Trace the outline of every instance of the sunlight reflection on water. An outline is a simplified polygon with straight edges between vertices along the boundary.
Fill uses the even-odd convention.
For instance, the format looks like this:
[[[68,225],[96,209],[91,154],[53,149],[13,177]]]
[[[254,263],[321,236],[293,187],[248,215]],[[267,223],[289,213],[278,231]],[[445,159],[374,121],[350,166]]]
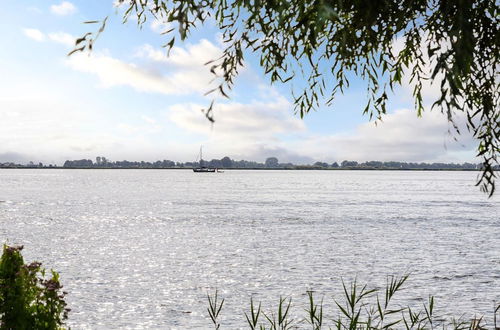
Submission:
[[[60,272],[71,309],[69,324],[75,328],[158,328],[205,329],[211,327],[207,313],[206,292],[218,288],[226,300],[222,315],[223,327],[233,329],[245,327],[244,311],[248,309],[250,295],[263,302],[264,310],[275,306],[280,295],[293,297],[295,318],[305,317],[306,291],[312,289],[325,297],[325,315],[333,319],[333,296],[339,297],[342,277],[348,281],[356,276],[361,283],[368,282],[373,287],[384,286],[387,275],[411,272],[411,277],[398,302],[419,306],[430,295],[436,295],[437,313],[492,315],[493,300],[500,301],[500,248],[499,197],[488,199],[474,185],[476,173],[466,172],[316,171],[226,171],[222,174],[198,174],[182,170],[0,170],[0,238],[2,242],[25,245],[24,255],[27,261],[38,260]]]

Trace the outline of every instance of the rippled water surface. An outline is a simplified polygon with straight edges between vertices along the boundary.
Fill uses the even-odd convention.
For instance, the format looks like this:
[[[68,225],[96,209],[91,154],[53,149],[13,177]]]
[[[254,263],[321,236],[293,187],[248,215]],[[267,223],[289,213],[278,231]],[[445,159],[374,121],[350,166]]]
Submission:
[[[275,306],[280,295],[293,297],[295,319],[302,317],[306,290],[313,290],[325,299],[325,318],[334,318],[333,297],[340,298],[341,277],[348,281],[355,277],[373,287],[384,285],[387,275],[411,272],[411,277],[400,297],[401,303],[419,306],[430,294],[436,297],[437,312],[444,315],[485,314],[492,318],[493,300],[500,301],[500,197],[489,199],[474,186],[476,172],[342,171],[229,171],[213,174],[198,174],[185,170],[55,170],[0,170],[0,242],[25,245],[24,254],[26,261],[38,260],[60,272],[71,309],[69,324],[75,329],[159,328],[164,329],[207,329],[211,326],[206,312],[206,293],[217,288],[226,301],[221,315],[225,330],[245,327],[244,313],[251,297],[262,302],[265,311]]]

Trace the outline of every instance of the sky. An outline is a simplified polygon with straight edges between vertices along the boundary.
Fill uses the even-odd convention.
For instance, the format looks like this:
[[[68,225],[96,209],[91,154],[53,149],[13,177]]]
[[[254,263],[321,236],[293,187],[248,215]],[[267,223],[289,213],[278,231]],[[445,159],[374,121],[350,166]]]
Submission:
[[[140,30],[134,20],[122,25],[120,13],[111,0],[50,1],[30,0],[6,0],[0,13],[0,110],[0,162],[40,162],[60,165],[67,159],[93,159],[97,156],[104,156],[110,160],[154,160],[194,161],[202,144],[205,159],[228,157],[263,162],[267,157],[276,156],[280,161],[300,164],[348,160],[365,161],[370,160],[420,162],[477,162],[474,156],[477,143],[464,128],[458,139],[444,115],[428,108],[420,119],[414,110],[410,84],[406,82],[392,94],[387,115],[378,124],[362,114],[366,101],[366,83],[355,78],[343,95],[339,95],[331,107],[322,106],[302,119],[295,113],[290,85],[272,85],[260,67],[257,56],[247,54],[244,66],[229,99],[217,98],[214,107],[215,124],[211,125],[200,110],[209,106],[213,96],[203,95],[213,87],[211,72],[204,63],[219,56],[222,50],[220,32],[212,22],[193,32],[189,39],[176,45],[168,56],[161,46],[169,40],[160,33],[165,30],[165,23],[149,20]],[[95,28],[82,22],[102,19],[109,15],[108,26],[97,42],[92,53],[80,53],[67,57],[76,38]],[[428,83],[424,88],[424,99],[429,103],[440,89]],[[292,83],[299,85],[305,83],[300,78]]]

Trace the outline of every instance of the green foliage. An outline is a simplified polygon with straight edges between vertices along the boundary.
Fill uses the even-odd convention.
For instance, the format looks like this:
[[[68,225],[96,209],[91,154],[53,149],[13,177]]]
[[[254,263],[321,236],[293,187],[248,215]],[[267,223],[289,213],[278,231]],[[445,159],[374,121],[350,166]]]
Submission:
[[[328,320],[332,320],[333,324],[327,329],[348,330],[371,330],[394,329],[419,330],[429,329],[476,330],[486,329],[482,318],[474,318],[468,321],[461,318],[448,321],[434,314],[434,298],[430,296],[428,302],[422,305],[422,309],[416,310],[411,307],[393,306],[392,300],[397,293],[402,290],[408,278],[408,274],[400,277],[394,276],[388,277],[385,289],[381,292],[375,289],[368,289],[366,285],[362,286],[358,285],[356,280],[348,286],[342,281],[343,291],[343,301],[333,300],[337,308],[336,315],[332,318],[324,317],[323,299],[316,304],[312,290],[307,292],[308,302],[306,311],[306,317],[302,320],[295,321],[291,319],[291,312],[292,306],[290,298],[280,298],[276,314],[272,312],[268,314],[261,312],[261,304],[256,308],[252,297],[250,301],[250,312],[244,314],[250,330],[268,330],[306,329],[309,324],[311,330],[326,329]],[[213,311],[217,310],[217,317],[221,309],[216,307],[217,292],[214,297],[209,297],[209,314],[219,330],[221,324],[212,317]],[[500,308],[500,304],[495,310],[493,329],[497,329],[496,314]],[[262,313],[265,317],[263,321],[259,320]]]
[[[251,298],[250,303],[250,317],[245,312],[245,316],[248,324],[251,330],[264,329],[262,325],[259,329],[259,318],[261,311],[261,303],[259,303],[257,310],[255,310],[253,300],[253,298]]]
[[[65,292],[61,292],[62,287],[59,281],[59,275],[55,272],[51,270],[51,277],[46,280],[45,271],[37,261],[30,264],[25,264],[21,254],[22,246],[18,247],[11,247],[4,245],[3,252],[0,262],[0,329],[45,329],[49,330],[57,329],[61,329],[67,316],[69,309],[65,308],[66,304],[64,300]]]
[[[218,293],[217,289],[212,297],[210,294],[207,294],[208,302],[209,302],[209,306],[207,310],[212,321],[214,325],[215,330],[217,330],[220,328],[219,315],[223,306],[224,302],[224,298],[219,304],[218,297]]]
[[[323,301],[322,299],[319,305],[315,304],[314,299],[313,292],[308,290],[307,294],[309,299],[309,309],[305,311],[309,314],[308,315],[307,321],[311,324],[312,328],[312,330],[321,330],[323,323]]]
[[[289,314],[291,306],[291,298],[285,299],[287,298],[280,297],[278,307],[277,313],[271,312],[269,315],[264,313],[265,318],[266,318],[270,325],[269,330],[283,330],[292,329],[293,322],[290,318]]]
[[[495,0],[385,0],[381,1],[343,0],[119,0],[117,5],[123,9],[123,22],[134,16],[141,27],[151,16],[174,27],[163,32],[170,39],[164,46],[168,51],[180,40],[188,39],[191,29],[199,27],[209,18],[215,21],[222,33],[225,48],[221,57],[207,63],[220,84],[214,90],[226,96],[244,62],[245,51],[255,52],[260,58],[260,64],[272,82],[286,83],[299,75],[306,79],[307,85],[292,90],[296,112],[302,117],[322,104],[330,105],[337,94],[349,87],[349,77],[353,75],[363,78],[367,84],[367,102],[363,112],[380,120],[386,112],[389,93],[396,86],[409,81],[413,87],[413,95],[417,114],[424,112],[423,86],[428,79],[440,93],[432,106],[446,113],[456,132],[460,133],[455,121],[458,112],[465,113],[468,120],[467,127],[479,141],[477,155],[483,158],[483,171],[478,181],[483,191],[493,195],[495,174],[492,166],[498,164],[500,128],[500,101],[498,72],[500,42],[498,5]],[[91,50],[96,38],[104,29],[106,22],[105,18],[96,33],[88,33],[76,41],[75,51]],[[212,103],[205,114],[213,122]]]

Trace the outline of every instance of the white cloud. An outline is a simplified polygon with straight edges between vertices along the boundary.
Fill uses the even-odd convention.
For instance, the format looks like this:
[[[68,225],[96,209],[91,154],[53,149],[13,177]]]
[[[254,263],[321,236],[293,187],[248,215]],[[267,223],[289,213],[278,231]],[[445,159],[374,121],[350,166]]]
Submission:
[[[242,153],[237,159],[253,160],[261,162],[264,162],[266,158],[271,157],[277,157],[280,163],[286,163],[290,162],[294,164],[311,164],[316,160],[309,156],[303,154],[303,150],[297,150],[288,144],[284,143],[276,144],[267,144],[263,142],[259,142],[249,148]]]
[[[419,48],[419,52],[421,52],[424,65],[421,68],[423,72],[423,78],[430,78],[422,80],[422,87],[421,94],[425,105],[434,103],[441,95],[441,90],[440,86],[444,77],[442,73],[437,74],[434,79],[430,79],[433,69],[436,64],[436,59],[429,58],[427,51],[429,43],[428,36],[425,34],[421,35],[422,41]],[[409,98],[413,99],[412,94],[416,85],[415,82],[411,82],[411,72],[416,63],[415,61],[409,63],[408,67],[403,72],[402,87],[404,92]],[[394,40],[392,53],[396,56],[405,48],[406,38],[404,37],[400,37]],[[450,44],[442,42],[439,46],[443,52],[450,48]]]
[[[45,39],[46,38],[44,34],[40,30],[31,28],[24,28],[23,31],[25,35],[29,38],[34,40],[38,42],[43,42]]]
[[[150,29],[154,32],[158,33],[162,33],[170,29],[171,28],[171,24],[170,23],[161,21],[157,19],[153,19],[150,25]]]
[[[422,118],[418,118],[414,110],[401,109],[385,116],[382,122],[376,126],[373,122],[362,124],[351,134],[312,137],[300,143],[300,149],[308,151],[308,155],[319,160],[335,160],[340,161],[344,159],[362,161],[372,160],[389,161],[414,161],[418,162],[427,161],[431,162],[442,161],[471,161],[476,146],[475,142],[467,131],[463,130],[458,142],[453,140],[454,133],[448,134],[449,126],[446,116],[436,111],[424,113]],[[466,159],[460,159],[465,155]]]
[[[71,2],[67,1],[63,1],[58,5],[52,5],[50,8],[52,13],[63,16],[74,14],[77,10],[77,9]]]
[[[140,58],[145,58],[158,62],[168,63],[168,59],[167,52],[164,50],[155,49],[154,47],[148,44],[145,44],[138,48],[138,49],[135,54],[135,57]]]
[[[168,58],[168,62],[178,66],[190,67],[193,66],[203,66],[208,61],[217,59],[222,53],[221,49],[205,39],[196,44],[189,45],[185,48],[177,47],[173,47]]]
[[[135,124],[119,123],[117,126],[118,129],[128,134],[136,134],[139,136],[143,136],[147,135],[161,132],[163,128],[162,125],[158,124],[153,119],[149,119],[152,121],[146,121],[146,124]],[[140,118],[144,120],[143,116]]]
[[[75,70],[94,74],[98,76],[102,87],[129,86],[140,92],[171,94],[205,93],[209,88],[213,77],[204,63],[218,54],[220,50],[206,39],[197,44],[188,45],[186,49],[178,47],[174,47],[169,58],[166,53],[156,49],[149,45],[144,45],[136,53],[136,59],[154,61],[153,69],[147,70],[148,65],[139,65],[135,63],[128,63],[108,55],[95,53],[89,54],[78,53],[72,56],[67,60],[68,65]]]
[[[136,134],[140,136],[162,132],[163,128],[162,123],[160,123],[155,119],[149,116],[142,115],[138,117],[140,120],[133,123],[134,124],[126,123],[119,123],[117,126],[118,129],[128,134]]]
[[[147,123],[138,127],[125,124],[114,125],[115,118],[111,117],[112,110],[105,108],[95,108],[74,100],[70,100],[65,96],[66,91],[58,91],[51,86],[39,87],[39,91],[35,90],[36,86],[16,86],[0,93],[0,157],[0,161],[13,161],[25,163],[30,160],[62,164],[67,159],[79,159],[86,158],[93,159],[98,155],[104,155],[112,159],[153,159],[162,155],[162,151],[157,147],[155,141],[150,140],[147,135],[157,133],[163,127]]]
[[[75,43],[75,37],[67,33],[63,32],[53,32],[55,33],[50,33],[48,34],[48,38],[52,41],[65,45],[69,47],[73,47]]]
[[[89,120],[75,106],[60,100],[53,96],[49,96],[29,94],[24,95],[20,90],[18,95],[0,95],[0,115],[3,119],[0,123],[0,153],[17,152],[28,156],[35,161],[55,157],[59,157],[69,154],[75,155],[84,150],[90,150],[102,144],[110,143],[114,139],[109,136],[100,136],[83,133],[80,125]]]
[[[29,162],[30,160],[27,156],[16,152],[1,152],[0,150],[0,163],[9,162],[25,164]]]
[[[141,118],[143,120],[147,123],[152,124],[152,125],[157,123],[158,122],[154,119],[148,116],[142,115]]]
[[[212,126],[200,111],[208,105],[192,104],[179,104],[169,107],[168,119],[183,130],[196,135],[195,141],[203,141],[204,145],[208,146],[207,155],[220,158],[227,155],[235,159],[262,160],[276,153],[282,155],[284,159],[304,159],[298,152],[284,149],[282,137],[301,133],[305,131],[305,123],[291,114],[291,104],[281,96],[273,100],[255,101],[248,103],[231,102],[222,104],[214,104],[214,110],[215,122]]]
[[[417,118],[414,111],[400,110],[384,117],[384,122],[375,127],[373,123],[362,124],[353,133],[332,135],[316,134],[307,130],[304,122],[292,114],[290,103],[274,90],[259,85],[260,77],[253,86],[262,89],[259,101],[215,103],[215,122],[213,129],[201,112],[209,104],[176,104],[168,110],[168,120],[157,117],[155,111],[137,113],[138,109],[128,109],[133,115],[116,118],[110,109],[90,110],[69,101],[65,103],[56,97],[50,101],[31,95],[37,88],[28,92],[21,83],[17,98],[8,99],[9,93],[0,94],[0,155],[22,157],[11,153],[16,152],[22,155],[54,155],[77,158],[90,157],[101,154],[116,160],[120,157],[137,160],[159,156],[184,161],[195,155],[199,144],[203,142],[208,157],[220,158],[226,155],[237,159],[262,160],[270,156],[277,156],[281,161],[308,162],[313,160],[338,161],[345,159],[359,160],[443,161],[462,160],[474,154],[475,142],[466,135],[462,142],[465,147],[453,142],[446,132],[449,128],[446,117],[437,112],[426,112],[422,119]],[[66,59],[68,66],[75,70],[95,75],[102,87],[127,86],[142,92],[170,95],[174,94],[203,93],[209,89],[209,82],[213,77],[204,63],[220,56],[221,48],[205,39],[195,44],[173,48],[168,58],[166,52],[148,45],[142,46],[131,61],[115,58],[108,53],[76,54]],[[27,36],[38,41],[48,40],[70,46],[75,38],[64,32],[44,33],[35,29],[23,29]],[[50,90],[65,90],[66,86],[59,86]],[[38,86],[46,83],[37,81]]]
[[[29,38],[34,40],[38,42],[43,42],[49,40],[70,47],[74,46],[75,37],[67,33],[59,31],[60,32],[53,32],[46,34],[37,29],[31,28],[24,28],[23,31],[25,35]]]
[[[280,98],[276,100],[267,102],[260,102],[256,101],[248,104],[233,102],[229,103],[217,104],[214,107],[215,122],[214,127],[208,126],[208,121],[201,112],[202,109],[207,107],[197,104],[180,104],[170,107],[170,120],[180,127],[188,131],[224,139],[230,138],[232,143],[238,140],[254,141],[274,138],[276,134],[286,133],[291,134],[299,132],[305,129],[304,123],[290,113],[290,103],[283,98]]]
[[[316,134],[307,130],[304,122],[291,114],[290,110],[291,106],[282,96],[269,92],[268,101],[253,102],[246,104],[234,102],[215,105],[214,112],[216,122],[212,127],[200,112],[207,105],[193,104],[178,104],[170,108],[169,119],[183,130],[203,136],[215,155],[228,155],[232,157],[257,160],[262,160],[270,156],[276,156],[283,162],[309,163],[313,160],[330,161],[341,161],[345,159],[361,161],[376,160],[384,161],[447,162],[474,161],[476,142],[465,129],[461,129],[462,135],[457,136],[444,114],[436,111],[426,111],[422,118],[418,118],[414,110],[401,109],[387,115],[376,125],[372,122],[360,124],[353,132],[333,135],[323,134]],[[463,128],[465,118],[457,118],[457,123]],[[458,143],[453,137],[458,137]]]
[[[115,86],[129,86],[140,92],[158,93],[165,94],[180,94],[187,93],[193,89],[188,86],[182,86],[171,76],[166,76],[143,69],[132,63],[127,63],[109,56],[95,53],[91,54],[78,53],[71,56],[67,61],[68,65],[73,69],[78,71],[96,74],[99,78],[102,87],[107,88]]]
[[[185,48],[177,46],[174,46],[171,50],[169,55],[167,57],[167,51],[164,49],[156,49],[152,46],[148,44],[141,46],[136,53],[136,57],[149,59],[157,62],[161,62],[175,65],[181,67],[202,66],[210,60],[215,59],[221,55],[221,49],[206,39],[202,39],[196,44],[188,44]]]
[[[112,125],[114,119],[106,115],[106,109],[90,109],[64,100],[64,96],[55,94],[51,96],[45,91],[29,92],[19,89],[16,95],[7,91],[0,94],[0,159],[12,158],[46,162],[56,160],[60,163],[66,159],[92,158],[96,155],[104,155],[111,159],[152,160],[168,158],[175,160],[189,161],[202,142],[207,158],[220,158],[227,155],[234,159],[242,159],[262,161],[267,157],[276,156],[281,162],[308,163],[318,160],[332,162],[346,159],[361,161],[369,160],[426,161],[471,161],[476,143],[467,135],[463,135],[462,145],[453,142],[446,132],[448,128],[446,117],[437,112],[426,112],[423,118],[417,118],[415,112],[410,110],[400,110],[386,116],[383,123],[376,126],[372,123],[362,124],[351,134],[327,135],[316,135],[307,131],[304,122],[291,114],[291,105],[283,98],[245,103],[232,102],[215,106],[215,124],[212,128],[199,110],[205,105],[189,104],[180,104],[170,107],[167,118],[178,127],[181,137],[166,128],[169,122],[153,113],[147,115],[138,113],[135,120]],[[163,142],[158,143],[158,136],[161,132]]]
[[[140,132],[141,132],[142,128],[141,127],[128,124],[124,123],[119,123],[117,126],[117,128],[124,132],[128,134],[134,134]]]

